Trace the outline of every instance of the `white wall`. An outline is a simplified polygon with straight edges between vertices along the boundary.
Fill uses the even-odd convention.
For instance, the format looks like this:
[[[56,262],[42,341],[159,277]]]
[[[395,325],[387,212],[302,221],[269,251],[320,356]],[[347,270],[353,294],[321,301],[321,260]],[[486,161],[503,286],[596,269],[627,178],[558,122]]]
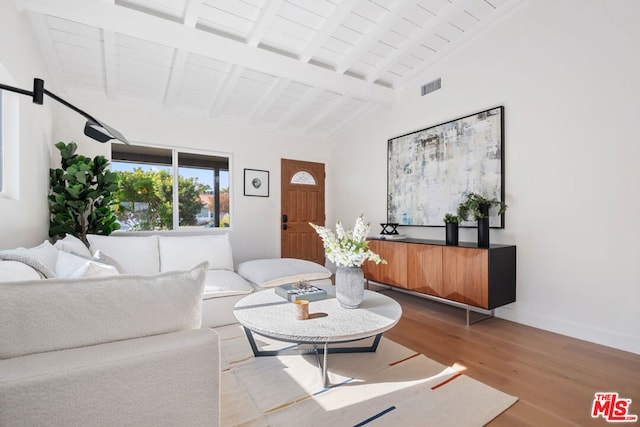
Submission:
[[[373,224],[373,231],[379,232],[378,222],[386,222],[386,139],[499,105],[505,105],[505,147],[506,229],[490,231],[492,242],[517,244],[517,302],[497,311],[501,317],[640,354],[640,221],[636,220],[640,209],[640,175],[637,113],[640,109],[640,54],[640,3],[633,0],[565,0],[557,2],[529,1],[475,39],[447,57],[441,64],[418,77],[401,92],[397,106],[371,114],[337,140],[333,172],[337,178],[329,191],[335,208],[327,218],[330,224],[337,218],[351,222],[362,211]],[[402,232],[414,237],[444,239],[444,228],[402,227]],[[419,86],[441,76],[444,88],[425,97],[419,97]],[[475,241],[475,229],[461,230],[461,240]]]
[[[7,98],[12,97],[17,100],[18,110],[17,138],[18,144],[15,163],[17,176],[7,177],[7,184],[17,190],[7,197],[0,197],[0,250],[20,246],[30,247],[41,243],[48,238],[49,219],[47,197],[49,185],[48,171],[50,160],[51,117],[50,106],[45,99],[45,106],[33,105],[31,97],[5,92]],[[40,52],[30,29],[30,23],[23,15],[18,13],[11,0],[0,0],[0,82],[32,91],[34,77],[47,78],[41,58]]]
[[[231,155],[231,228],[217,231],[229,232],[234,250],[235,263],[249,259],[280,256],[280,159],[284,158],[325,163],[327,174],[330,174],[329,154],[324,146],[327,141],[300,137],[253,128],[241,123],[237,124],[222,123],[211,119],[188,117],[179,113],[145,106],[127,106],[123,103],[107,103],[94,100],[68,97],[69,100],[121,132],[131,143],[173,146],[199,150],[206,150]],[[83,135],[83,119],[76,114],[56,111],[55,140],[74,141],[79,145],[78,152],[88,156],[103,155],[110,159],[110,144],[97,144]],[[244,168],[266,170],[270,171],[269,182],[269,198],[243,196],[243,180]],[[59,156],[57,152],[53,163],[59,162]]]

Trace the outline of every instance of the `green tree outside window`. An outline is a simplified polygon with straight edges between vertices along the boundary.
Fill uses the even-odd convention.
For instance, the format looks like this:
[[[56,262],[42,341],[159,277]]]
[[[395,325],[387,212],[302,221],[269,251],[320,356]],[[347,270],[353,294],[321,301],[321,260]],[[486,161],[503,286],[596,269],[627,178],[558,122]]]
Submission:
[[[132,225],[132,229],[141,231],[162,230],[171,230],[173,225],[172,208],[173,176],[165,170],[155,171],[144,171],[140,168],[136,168],[133,172],[115,172],[119,177],[119,189],[115,196],[118,203],[117,212],[118,220]],[[198,182],[196,179],[178,176],[179,226],[196,225],[196,215],[204,208],[199,195],[211,190],[209,186]],[[146,206],[146,209],[136,209],[135,206]]]

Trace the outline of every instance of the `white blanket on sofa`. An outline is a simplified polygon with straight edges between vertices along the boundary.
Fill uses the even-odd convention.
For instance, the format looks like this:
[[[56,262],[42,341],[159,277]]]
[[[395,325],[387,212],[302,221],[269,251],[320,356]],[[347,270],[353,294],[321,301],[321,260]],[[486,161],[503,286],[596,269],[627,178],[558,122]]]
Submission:
[[[52,278],[56,277],[55,271],[54,271],[43,262],[37,258],[32,254],[30,249],[20,248],[0,251],[0,260],[17,261],[25,264],[37,271],[43,278]]]

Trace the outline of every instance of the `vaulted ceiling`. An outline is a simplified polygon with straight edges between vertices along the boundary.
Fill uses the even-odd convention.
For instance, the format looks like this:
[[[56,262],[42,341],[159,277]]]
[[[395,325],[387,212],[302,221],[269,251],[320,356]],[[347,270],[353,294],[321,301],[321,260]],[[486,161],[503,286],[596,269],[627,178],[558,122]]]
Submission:
[[[107,97],[111,101],[145,103],[199,116],[239,121],[303,135],[330,136],[346,128],[352,121],[381,105],[394,103],[397,90],[524,0],[34,0],[14,0],[19,9],[26,11],[41,47],[53,85],[60,94]]]

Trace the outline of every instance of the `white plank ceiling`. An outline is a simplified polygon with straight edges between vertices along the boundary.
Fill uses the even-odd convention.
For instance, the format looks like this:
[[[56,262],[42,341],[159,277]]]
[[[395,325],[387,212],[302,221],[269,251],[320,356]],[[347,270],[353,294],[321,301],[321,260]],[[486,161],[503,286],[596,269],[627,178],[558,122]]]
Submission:
[[[395,91],[474,35],[490,25],[524,0],[54,0],[14,0],[19,9],[27,12],[39,42],[53,83],[58,93],[105,97],[113,101],[149,104],[203,117],[233,120],[301,135],[329,137],[348,127],[352,121],[381,105],[395,102]]]

